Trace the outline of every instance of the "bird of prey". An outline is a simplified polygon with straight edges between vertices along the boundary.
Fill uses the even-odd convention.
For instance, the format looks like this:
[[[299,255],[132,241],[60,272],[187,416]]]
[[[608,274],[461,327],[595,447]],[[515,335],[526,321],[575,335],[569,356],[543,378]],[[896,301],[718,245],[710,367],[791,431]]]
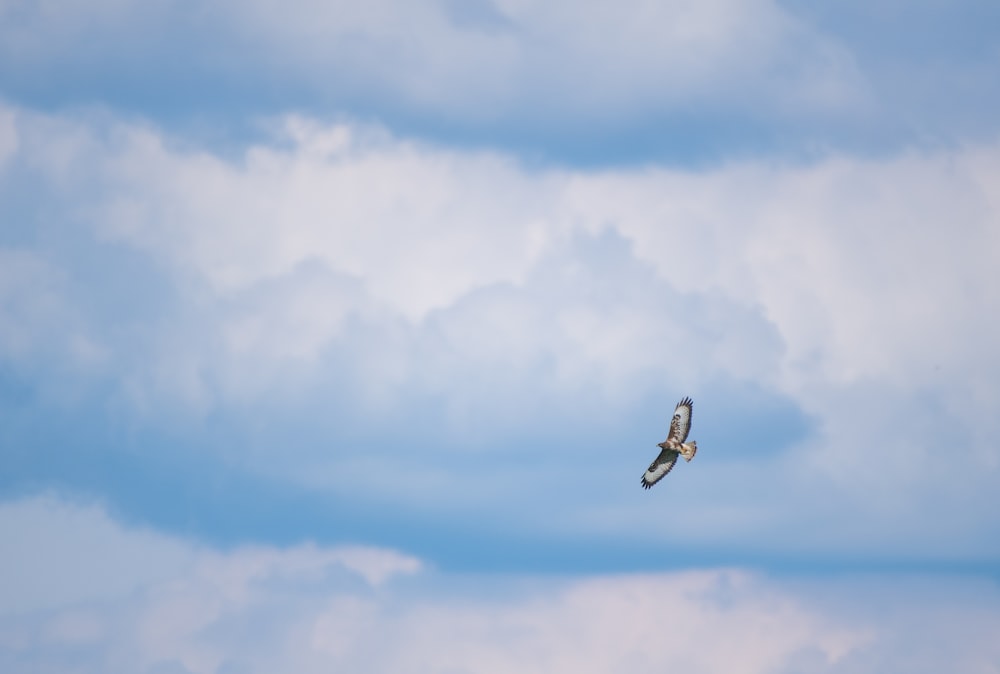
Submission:
[[[697,445],[695,441],[685,442],[691,426],[693,401],[686,396],[676,406],[671,422],[667,438],[664,442],[658,443],[661,451],[642,476],[641,483],[644,489],[648,489],[669,473],[676,463],[678,455],[683,456],[686,461],[690,461],[695,455],[697,450]]]

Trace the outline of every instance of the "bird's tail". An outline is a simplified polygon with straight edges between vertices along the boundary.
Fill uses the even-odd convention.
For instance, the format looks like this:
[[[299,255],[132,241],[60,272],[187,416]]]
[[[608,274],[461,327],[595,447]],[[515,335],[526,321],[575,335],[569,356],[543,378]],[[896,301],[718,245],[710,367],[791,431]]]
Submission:
[[[694,457],[697,451],[697,445],[695,440],[690,442],[681,444],[681,448],[680,452],[683,457],[686,461],[691,461]]]

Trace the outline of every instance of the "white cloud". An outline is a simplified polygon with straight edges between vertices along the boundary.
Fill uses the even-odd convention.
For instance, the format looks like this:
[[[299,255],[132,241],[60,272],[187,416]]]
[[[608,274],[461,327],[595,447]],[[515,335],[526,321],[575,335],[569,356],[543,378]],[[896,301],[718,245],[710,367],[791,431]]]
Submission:
[[[209,288],[208,302],[232,301],[233,312],[219,323],[227,351],[267,359],[314,358],[352,313],[391,312],[420,322],[430,311],[448,309],[475,290],[508,284],[515,289],[536,287],[546,265],[568,272],[587,262],[563,256],[578,232],[617,231],[633,244],[634,257],[653,265],[671,287],[697,297],[711,291],[761,314],[775,326],[788,353],[770,375],[752,366],[757,349],[732,343],[712,360],[739,377],[770,377],[771,384],[799,396],[814,386],[845,386],[867,378],[907,389],[941,386],[942,375],[971,383],[997,370],[991,346],[1000,336],[1000,324],[984,308],[1000,302],[1000,285],[994,280],[1000,213],[991,177],[1000,172],[1000,151],[993,147],[875,161],[836,159],[809,166],[738,165],[698,174],[653,169],[593,173],[528,170],[498,155],[455,153],[386,138],[372,142],[361,129],[339,126],[328,129],[293,118],[286,127],[297,143],[291,149],[253,146],[242,163],[171,148],[150,130],[120,129],[116,146],[87,153],[103,180],[104,195],[93,210],[102,234],[143,248]],[[564,331],[582,336],[580,362],[602,362],[617,368],[653,348],[636,348],[635,335],[657,331],[651,324],[615,338],[614,331],[642,322],[678,324],[678,317],[634,314],[627,320],[606,320],[606,312],[629,302],[624,288],[605,303],[592,288],[586,296],[553,298],[553,302],[579,299],[595,308],[561,316]],[[505,351],[538,335],[518,332],[529,306],[504,329],[500,322],[462,342]],[[993,401],[984,382],[960,405],[981,414]],[[594,271],[587,269],[579,280],[586,286]],[[820,400],[809,411],[822,412]]]
[[[528,672],[558,671],[609,672],[624,670],[643,672],[682,668],[688,671],[720,672],[725,671],[761,672],[776,671],[800,649],[816,649],[828,663],[833,663],[868,640],[864,630],[840,626],[751,575],[726,570],[657,575],[612,577],[556,582],[556,589],[539,588],[523,597],[485,604],[464,600],[427,603],[416,608],[399,631],[410,636],[405,650],[387,662],[388,668],[403,666],[406,661],[426,663],[429,671]]]
[[[982,342],[992,342],[999,326],[979,308],[997,301],[1000,290],[990,275],[997,247],[998,198],[990,180],[1000,169],[996,147],[878,161],[839,159],[804,167],[736,166],[698,175],[656,170],[629,170],[597,174],[526,170],[496,155],[455,153],[388,140],[373,146],[351,127],[296,133],[300,144],[291,151],[262,146],[251,149],[244,164],[170,150],[148,132],[128,133],[119,153],[98,152],[109,193],[97,214],[105,233],[166,256],[176,268],[192,270],[222,297],[287,274],[314,259],[354,279],[390,309],[416,321],[477,289],[500,283],[523,284],[544,251],[564,249],[575,229],[599,233],[610,226],[635,243],[634,255],[652,264],[673,287],[693,294],[715,289],[745,304],[758,306],[777,324],[790,351],[785,375],[795,387],[795,366],[818,351],[823,377],[838,382],[887,376],[901,384],[922,365],[964,365],[985,355]],[[972,348],[954,350],[954,327],[970,321],[976,330],[957,337]],[[325,139],[329,132],[343,140],[331,154]],[[344,313],[334,302],[332,317]]]
[[[97,509],[35,500],[3,505],[0,526],[6,544],[30,551],[5,570],[5,581],[12,568],[21,582],[37,587],[65,575],[75,582],[59,583],[45,602],[21,607],[29,611],[0,618],[0,660],[8,671],[75,671],[78,667],[109,672],[320,672],[334,668],[356,672],[413,671],[444,672],[575,671],[583,673],[664,671],[769,673],[800,672],[881,672],[891,662],[913,662],[912,671],[994,672],[1000,654],[995,639],[1000,592],[992,581],[946,577],[814,577],[783,581],[735,569],[580,577],[460,575],[429,571],[416,559],[393,551],[304,545],[290,548],[240,548],[222,553],[163,536],[121,527]],[[142,573],[142,579],[127,594],[106,583],[91,584],[79,572],[79,560],[100,556],[114,572]],[[61,555],[45,557],[35,538],[54,518],[73,525],[73,535],[61,540]],[[164,561],[165,548],[180,553]]]
[[[465,155],[390,140],[374,141],[350,127],[323,128],[292,118],[285,129],[296,144],[292,151],[268,145],[251,148],[239,165],[208,154],[176,152],[151,131],[126,130],[120,152],[108,157],[105,176],[114,195],[104,222],[104,234],[165,254],[178,267],[189,266],[209,282],[213,290],[225,295],[291,272],[296,266],[315,258],[340,273],[361,278],[374,296],[410,317],[420,317],[430,309],[449,305],[473,287],[520,276],[539,248],[545,227],[532,219],[541,186],[527,183],[510,160],[489,154]],[[495,200],[492,211],[483,211],[480,206]]]

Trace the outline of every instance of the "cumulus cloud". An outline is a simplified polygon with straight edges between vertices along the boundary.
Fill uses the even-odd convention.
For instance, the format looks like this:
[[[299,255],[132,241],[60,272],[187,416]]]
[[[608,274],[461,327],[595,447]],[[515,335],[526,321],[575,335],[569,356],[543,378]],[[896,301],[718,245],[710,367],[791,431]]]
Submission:
[[[1000,301],[1000,287],[991,273],[999,248],[995,189],[987,183],[1000,169],[995,146],[938,154],[915,153],[884,161],[835,160],[810,166],[765,167],[744,165],[718,172],[711,179],[682,173],[610,178],[605,184],[582,181],[572,198],[580,218],[598,213],[634,242],[636,253],[679,289],[718,288],[732,300],[758,306],[780,335],[785,351],[771,381],[823,421],[828,443],[823,470],[849,483],[866,480],[856,469],[873,452],[871,442],[857,443],[856,438],[878,438],[879,461],[891,457],[894,482],[907,482],[915,472],[929,478],[916,464],[930,461],[939,446],[957,448],[951,438],[963,437],[961,465],[995,473],[995,455],[966,434],[997,433],[982,398],[999,366],[991,345],[999,338],[1000,325],[985,307]],[[664,221],[692,223],[671,230]],[[672,246],[684,254],[661,255]],[[961,480],[974,478],[962,469]]]
[[[0,535],[10,548],[31,554],[4,559],[4,597],[17,585],[49,589],[16,605],[5,601],[0,619],[0,660],[8,671],[211,672],[329,671],[331,667],[364,673],[398,670],[438,672],[576,671],[588,673],[680,669],[703,672],[880,672],[890,663],[908,663],[913,671],[991,672],[1000,657],[994,638],[1000,594],[992,581],[953,578],[819,577],[782,581],[734,568],[659,573],[573,577],[464,575],[429,569],[416,558],[390,550],[302,545],[290,548],[258,547],[219,551],[157,534],[122,527],[97,508],[35,498],[0,506]],[[66,576],[95,581],[72,589],[59,580]],[[99,558],[108,566],[98,573],[86,560]],[[115,579],[123,575],[133,581],[127,588]]]

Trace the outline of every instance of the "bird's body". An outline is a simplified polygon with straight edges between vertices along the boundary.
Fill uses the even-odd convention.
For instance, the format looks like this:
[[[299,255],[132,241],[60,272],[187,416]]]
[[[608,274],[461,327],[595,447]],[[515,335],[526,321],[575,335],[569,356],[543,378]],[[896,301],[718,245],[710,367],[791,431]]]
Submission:
[[[666,441],[657,444],[662,449],[656,459],[652,462],[643,475],[641,480],[642,486],[646,489],[650,488],[670,472],[676,463],[678,456],[682,456],[686,461],[690,461],[695,455],[697,451],[697,445],[695,441],[685,442],[691,426],[693,401],[686,396],[676,405]]]

